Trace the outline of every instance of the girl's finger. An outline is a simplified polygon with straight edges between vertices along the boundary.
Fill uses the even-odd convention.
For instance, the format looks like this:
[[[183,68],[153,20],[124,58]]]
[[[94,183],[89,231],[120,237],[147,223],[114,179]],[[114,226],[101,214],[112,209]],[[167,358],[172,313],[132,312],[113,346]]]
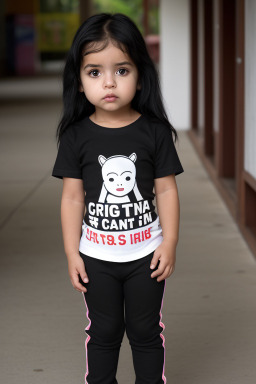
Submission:
[[[168,277],[169,267],[167,266],[164,271],[161,275],[161,276],[158,277],[157,280],[159,282],[166,279]]]
[[[150,264],[150,268],[153,269],[157,266],[159,259],[160,255],[156,254],[155,253],[152,259]]]
[[[73,285],[76,290],[80,292],[87,292],[87,289],[79,283],[77,285]]]
[[[89,279],[85,269],[84,264],[82,266],[77,269],[78,276],[79,274],[81,279],[84,283],[88,283],[89,281]]]
[[[77,290],[81,292],[87,292],[87,290],[79,281],[78,275],[75,275],[71,280],[73,287]]]
[[[167,278],[171,276],[174,271],[174,267],[172,265],[171,267],[167,267],[164,273],[161,277],[161,280],[160,279],[159,277],[159,280],[156,281],[160,281],[162,280]]]
[[[151,275],[152,279],[153,278],[160,275],[164,272],[165,268],[165,266],[163,266],[162,267],[161,262],[157,270],[154,271]]]

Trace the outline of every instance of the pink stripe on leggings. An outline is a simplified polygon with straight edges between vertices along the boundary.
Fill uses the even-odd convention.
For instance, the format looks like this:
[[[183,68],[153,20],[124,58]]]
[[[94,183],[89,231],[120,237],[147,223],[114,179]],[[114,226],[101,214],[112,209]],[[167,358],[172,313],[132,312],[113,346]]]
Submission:
[[[162,375],[163,382],[165,383],[167,382],[166,378],[164,374],[165,370],[165,339],[162,333],[160,333],[160,336],[162,339],[163,340],[162,345],[164,349],[164,359]],[[160,319],[159,323],[162,328],[164,332],[165,326],[161,320],[162,320],[162,311],[164,296],[166,284],[166,280],[165,279],[163,295],[162,300],[161,306],[159,314],[160,315]]]
[[[90,340],[91,337],[88,334],[85,343],[86,359],[86,367],[85,380],[85,384],[87,384],[87,377],[89,373],[88,362],[88,350],[87,345]],[[91,323],[91,319],[89,317],[89,312],[87,304],[85,298],[85,296],[82,292],[84,300],[84,301],[86,308],[87,312],[86,313],[87,319],[89,320],[89,324],[88,325],[85,329],[85,331],[90,329]]]

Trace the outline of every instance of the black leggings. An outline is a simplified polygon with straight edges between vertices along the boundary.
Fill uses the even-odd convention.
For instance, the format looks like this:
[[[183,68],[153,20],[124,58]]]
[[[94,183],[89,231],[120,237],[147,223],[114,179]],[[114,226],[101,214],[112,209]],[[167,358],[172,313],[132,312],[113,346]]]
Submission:
[[[165,363],[165,351],[163,331],[165,325],[161,322],[163,301],[165,286],[165,280],[157,282],[156,278],[151,278],[150,263],[154,252],[138,260],[127,262],[111,262],[101,260],[79,253],[84,261],[89,280],[89,284],[84,284],[87,288],[87,292],[83,294],[85,301],[89,323],[85,330],[88,336],[85,343],[86,347],[86,365],[85,384],[117,384],[116,375],[120,347],[125,329],[132,349],[133,363],[136,376],[136,384],[158,384],[167,383],[164,375]]]

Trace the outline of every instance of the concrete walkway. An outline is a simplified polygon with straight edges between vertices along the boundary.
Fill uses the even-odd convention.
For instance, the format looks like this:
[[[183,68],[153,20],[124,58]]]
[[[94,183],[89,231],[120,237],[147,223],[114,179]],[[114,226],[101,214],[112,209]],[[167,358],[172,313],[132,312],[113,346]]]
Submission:
[[[87,324],[86,313],[82,295],[73,289],[68,276],[66,259],[63,251],[59,212],[62,182],[50,176],[56,153],[54,135],[61,108],[60,102],[54,99],[0,106],[1,157],[0,168],[1,191],[0,240],[1,244],[0,275],[1,314],[0,319],[1,341],[0,366],[0,382],[6,384],[84,384],[85,360],[84,342],[86,337],[84,330]],[[215,188],[209,179],[191,145],[185,132],[181,132],[178,150],[185,172],[177,177],[181,207],[180,241],[177,251],[177,261],[175,273],[167,280],[162,319],[166,327],[164,333],[166,340],[166,376],[169,384],[254,384],[256,380],[255,356],[256,346],[256,310],[255,306],[256,288],[256,263],[253,257]],[[117,376],[119,384],[131,384],[135,382],[130,347],[125,336],[121,350]]]

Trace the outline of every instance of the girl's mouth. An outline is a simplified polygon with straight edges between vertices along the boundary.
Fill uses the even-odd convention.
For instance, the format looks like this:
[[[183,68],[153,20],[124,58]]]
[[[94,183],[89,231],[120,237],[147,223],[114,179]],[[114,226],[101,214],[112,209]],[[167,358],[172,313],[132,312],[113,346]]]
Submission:
[[[124,191],[124,188],[118,188],[115,190],[120,191]]]
[[[117,98],[117,96],[113,95],[106,95],[104,98],[104,100],[108,102],[112,102],[116,100]]]

